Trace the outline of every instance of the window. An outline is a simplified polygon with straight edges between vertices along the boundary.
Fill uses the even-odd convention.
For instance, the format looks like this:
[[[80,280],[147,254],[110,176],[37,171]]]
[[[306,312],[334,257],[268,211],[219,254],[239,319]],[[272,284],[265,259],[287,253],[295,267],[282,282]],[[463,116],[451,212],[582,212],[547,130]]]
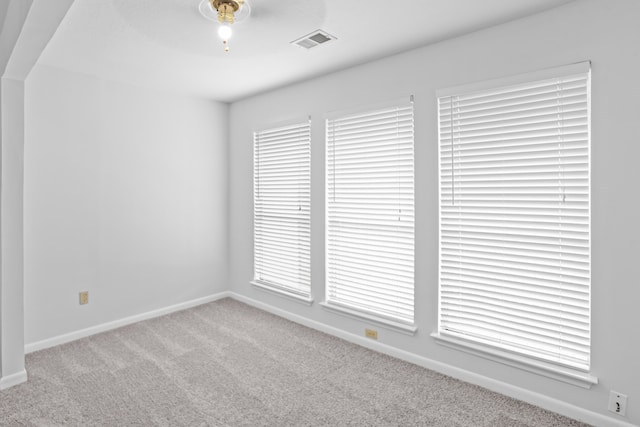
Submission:
[[[254,239],[255,285],[310,301],[310,123],[306,122],[260,131],[254,133]]]
[[[414,242],[413,103],[406,99],[401,104],[396,103],[367,111],[338,114],[326,121],[327,163],[327,270],[326,307],[353,310],[358,314],[372,315],[386,323],[412,325],[414,321]]]
[[[442,337],[456,337],[540,362],[586,372],[590,365],[590,73],[588,62],[502,81],[445,90],[438,93],[440,166],[440,253],[439,332]]]

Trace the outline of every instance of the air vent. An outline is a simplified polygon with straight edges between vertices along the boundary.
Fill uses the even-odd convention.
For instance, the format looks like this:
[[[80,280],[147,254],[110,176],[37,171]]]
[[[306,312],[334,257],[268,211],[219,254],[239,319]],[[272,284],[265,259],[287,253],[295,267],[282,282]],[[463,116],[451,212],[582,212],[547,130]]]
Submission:
[[[321,30],[317,30],[298,39],[290,42],[306,49],[310,49],[319,45],[327,42],[331,40],[335,40],[335,37]]]

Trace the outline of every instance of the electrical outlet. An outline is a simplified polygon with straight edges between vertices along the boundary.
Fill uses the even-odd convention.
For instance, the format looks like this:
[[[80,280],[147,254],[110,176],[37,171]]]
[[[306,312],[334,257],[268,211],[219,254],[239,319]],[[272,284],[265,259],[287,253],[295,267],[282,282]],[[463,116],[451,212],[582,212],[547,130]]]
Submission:
[[[376,330],[368,329],[369,328],[365,329],[365,336],[369,338],[377,340],[378,336],[378,332]]]
[[[626,412],[627,400],[627,396],[612,390],[610,394],[608,410],[621,416],[625,416]]]
[[[79,293],[79,304],[82,305],[88,304],[88,291],[83,291]]]

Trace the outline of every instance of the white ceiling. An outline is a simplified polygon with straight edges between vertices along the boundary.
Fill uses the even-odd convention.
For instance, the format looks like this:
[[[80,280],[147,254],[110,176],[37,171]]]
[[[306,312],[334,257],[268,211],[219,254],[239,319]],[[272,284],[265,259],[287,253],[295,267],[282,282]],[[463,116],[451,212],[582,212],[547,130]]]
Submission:
[[[167,90],[183,92],[229,102],[263,91],[364,62],[536,13],[573,0],[407,0],[403,2],[387,0],[250,0],[251,14],[246,20],[233,25],[234,34],[230,41],[231,51],[226,54],[216,33],[218,24],[204,18],[198,11],[200,0],[75,0],[60,26],[41,56],[38,63],[115,80]],[[289,43],[320,28],[338,39],[308,50]]]

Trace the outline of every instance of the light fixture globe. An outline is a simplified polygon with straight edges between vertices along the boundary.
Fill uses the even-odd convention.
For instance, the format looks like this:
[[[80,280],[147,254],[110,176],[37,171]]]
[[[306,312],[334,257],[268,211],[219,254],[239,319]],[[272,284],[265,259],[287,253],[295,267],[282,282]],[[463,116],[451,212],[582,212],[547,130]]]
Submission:
[[[232,31],[231,26],[225,23],[225,24],[220,25],[218,29],[218,33],[219,37],[223,40],[228,40],[232,35]]]

